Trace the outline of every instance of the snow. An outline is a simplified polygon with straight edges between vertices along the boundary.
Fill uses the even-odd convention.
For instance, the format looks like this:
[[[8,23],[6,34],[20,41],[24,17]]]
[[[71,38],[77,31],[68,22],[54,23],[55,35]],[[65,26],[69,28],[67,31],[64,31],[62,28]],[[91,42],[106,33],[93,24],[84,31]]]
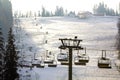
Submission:
[[[117,57],[117,52],[115,49],[116,37],[117,33],[117,29],[116,25],[117,21],[117,17],[92,17],[88,19],[81,19],[65,17],[41,17],[36,19],[32,18],[21,18],[19,23],[14,25],[14,32],[16,40],[16,45],[20,51],[19,55],[26,61],[34,61],[34,55],[36,59],[41,59],[41,56],[44,60],[44,56],[46,52],[46,50],[50,51],[55,55],[55,59],[57,62],[57,56],[60,52],[61,51],[57,48],[61,45],[61,43],[58,38],[74,38],[74,36],[78,36],[78,38],[82,39],[81,45],[87,49],[87,55],[89,56],[90,60],[86,65],[87,66],[75,65],[73,63],[73,80],[119,80],[120,78],[118,69],[115,67],[115,63],[118,64],[120,63],[118,60],[116,63]],[[68,78],[68,66],[62,65],[60,65],[58,61],[57,63],[58,63],[57,67],[48,67],[48,65],[45,65],[45,68],[38,68],[36,67],[32,68],[28,68],[22,67],[24,68],[17,68],[19,69],[18,71],[21,76],[20,75],[21,80],[67,80]],[[101,57],[101,51],[102,49],[107,50],[107,58],[111,58],[112,68],[110,69],[104,69],[98,68],[97,63],[98,58]],[[73,54],[76,55],[78,51],[73,51]],[[84,54],[84,49],[83,51],[79,51]],[[68,52],[67,50],[64,51]]]

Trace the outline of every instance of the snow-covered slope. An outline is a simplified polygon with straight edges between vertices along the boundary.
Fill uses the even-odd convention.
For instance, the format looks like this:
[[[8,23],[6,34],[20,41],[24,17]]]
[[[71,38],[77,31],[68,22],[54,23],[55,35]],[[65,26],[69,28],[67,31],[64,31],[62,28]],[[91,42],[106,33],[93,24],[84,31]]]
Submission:
[[[16,24],[14,28],[14,33],[16,36],[16,44],[18,47],[20,52],[19,55],[21,55],[22,59],[28,61],[34,61],[34,55],[36,59],[37,58],[41,59],[41,55],[43,58],[44,54],[45,56],[46,50],[51,51],[55,56],[55,60],[60,51],[58,48],[61,44],[61,41],[60,43],[59,38],[74,38],[74,36],[78,36],[78,38],[83,40],[83,42],[81,43],[83,47],[86,47],[87,51],[88,56],[89,54],[90,59],[89,64],[88,62],[86,66],[77,66],[73,65],[73,80],[119,80],[119,73],[116,68],[114,64],[114,62],[117,58],[117,52],[115,49],[116,38],[117,34],[117,29],[116,25],[117,21],[117,17],[92,17],[88,19],[81,19],[65,17],[41,17],[36,19],[32,18],[27,19],[25,18],[20,19],[20,20],[19,24]],[[33,68],[32,70],[28,70],[30,68],[22,68],[20,74],[25,76],[26,74],[29,75],[30,75],[30,80],[67,80],[67,75],[68,71],[67,66],[63,66],[58,63],[58,66],[55,68],[49,68],[46,64],[45,68]],[[97,66],[97,58],[100,57],[101,57],[101,50],[108,50],[107,53],[107,57],[111,59],[112,61],[112,69],[99,69]],[[27,80],[26,77],[22,77],[21,76],[22,80]],[[110,50],[114,50],[115,51],[108,51]],[[75,53],[76,53],[76,51],[72,52]],[[27,70],[28,72],[24,72]],[[85,51],[80,51],[83,52]]]

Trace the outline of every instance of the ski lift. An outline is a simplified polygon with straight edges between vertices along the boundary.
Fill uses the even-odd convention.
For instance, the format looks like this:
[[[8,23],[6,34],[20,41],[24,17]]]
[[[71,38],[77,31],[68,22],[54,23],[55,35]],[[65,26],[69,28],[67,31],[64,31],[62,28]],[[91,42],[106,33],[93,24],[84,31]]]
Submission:
[[[69,61],[61,61],[61,65],[69,65]]]
[[[36,66],[38,68],[44,68],[45,65],[43,61],[41,60],[36,59],[38,60],[34,60],[32,64],[32,67]]]
[[[39,66],[36,67],[40,68],[44,68],[45,66],[44,62],[42,60]]]
[[[23,67],[31,67],[32,66],[31,63],[32,62],[26,61],[23,60],[23,62],[22,60],[20,66]]]
[[[60,52],[57,56],[57,60],[61,62],[62,61],[68,61],[69,57],[68,59],[68,54],[67,53],[63,53],[61,49],[60,48]]]
[[[89,62],[89,57],[88,56],[83,54],[82,56],[76,56],[74,59],[74,64],[77,65],[87,65],[85,64]]]
[[[43,64],[36,64],[34,65],[38,68],[44,68],[46,66]]]
[[[50,57],[52,56],[50,51],[49,55],[48,52],[48,50],[46,50],[46,53],[44,61],[45,64],[53,64],[54,60]]]
[[[75,57],[74,60],[74,64],[77,65],[86,65],[86,62],[81,62],[79,57]]]
[[[40,68],[44,68],[45,66],[45,64],[41,55],[40,65],[36,67]]]
[[[65,53],[60,53],[59,55],[58,53],[57,60],[60,61],[68,61],[68,55]]]
[[[79,51],[78,49],[78,54],[74,59],[74,64],[77,65],[87,65],[85,64],[89,62],[89,57],[86,53],[86,47],[85,49],[85,53],[84,54],[80,54],[79,56]]]
[[[106,58],[106,50],[102,50],[102,57],[98,59],[98,67],[101,68],[111,68],[111,60],[108,58]]]
[[[53,64],[54,60],[50,59],[45,59],[44,62],[46,64]]]
[[[54,60],[53,58],[53,63],[49,63],[48,66],[49,67],[57,67],[57,61],[55,59],[55,55],[53,53]],[[51,51],[50,50],[49,55],[51,55]]]
[[[48,64],[48,67],[57,67],[57,61],[53,61],[55,62]]]
[[[62,50],[63,49],[60,49],[60,53],[57,55],[57,59],[60,63],[61,61],[61,65],[69,65],[69,58],[67,53],[63,53]]]

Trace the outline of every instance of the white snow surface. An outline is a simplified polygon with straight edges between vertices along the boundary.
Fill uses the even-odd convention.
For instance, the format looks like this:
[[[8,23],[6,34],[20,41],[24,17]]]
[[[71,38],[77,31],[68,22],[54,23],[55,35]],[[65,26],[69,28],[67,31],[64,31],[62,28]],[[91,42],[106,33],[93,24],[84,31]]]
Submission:
[[[120,73],[117,69],[115,65],[115,63],[117,59],[117,52],[115,44],[116,44],[116,40],[117,32],[118,34],[116,23],[117,25],[117,17],[113,17],[109,16],[110,17],[92,17],[88,19],[82,19],[66,17],[40,17],[36,19],[32,18],[21,18],[17,21],[18,23],[14,25],[14,31],[16,42],[15,42],[17,47],[20,52],[19,55],[20,55],[22,60],[28,61],[32,63],[31,61],[33,61],[35,55],[36,60],[37,59],[41,59],[41,55],[43,58],[44,54],[45,56],[46,50],[53,52],[51,53],[55,55],[55,61],[57,57],[57,56],[60,52],[61,51],[57,48],[61,45],[61,43],[58,38],[74,38],[74,36],[78,36],[78,38],[84,40],[81,42],[81,46],[86,47],[87,51],[87,55],[89,55],[90,59],[89,63],[86,64],[86,66],[76,65],[73,64],[73,80],[119,80],[120,78]],[[45,68],[39,68],[35,67],[31,69],[29,68],[18,68],[18,71],[20,75],[20,80],[68,80],[68,66],[65,66],[61,65],[60,65],[59,61],[58,64],[56,68],[51,68],[46,65],[45,64]],[[101,57],[101,50],[107,50],[107,57],[111,59],[112,67],[111,69],[99,68],[98,69],[97,62],[98,58]],[[73,55],[76,55],[77,51],[73,51]],[[84,54],[84,49],[83,51],[79,51]],[[47,39],[47,43],[45,43],[46,41]],[[118,60],[117,63],[119,63]]]

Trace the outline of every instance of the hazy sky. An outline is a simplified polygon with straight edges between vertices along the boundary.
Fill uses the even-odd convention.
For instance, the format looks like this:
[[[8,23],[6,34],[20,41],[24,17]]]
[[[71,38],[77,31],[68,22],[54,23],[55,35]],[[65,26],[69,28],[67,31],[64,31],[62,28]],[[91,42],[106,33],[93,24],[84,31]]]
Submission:
[[[58,6],[62,6],[63,8],[68,10],[69,11],[77,11],[75,12],[82,11],[92,11],[94,4],[98,4],[98,3],[103,1],[106,5],[107,4],[108,7],[111,8],[116,9],[114,10],[118,9],[118,7],[120,0],[11,0],[12,2],[13,10],[17,10],[28,11],[30,10],[35,11],[41,10],[41,6],[44,6],[47,10],[52,11],[54,11],[57,5]]]

